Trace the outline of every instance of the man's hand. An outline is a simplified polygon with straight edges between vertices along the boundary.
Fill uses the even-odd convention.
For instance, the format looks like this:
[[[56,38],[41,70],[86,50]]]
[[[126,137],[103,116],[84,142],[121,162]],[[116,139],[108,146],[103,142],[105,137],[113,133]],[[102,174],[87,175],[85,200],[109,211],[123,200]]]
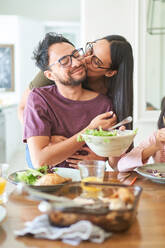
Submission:
[[[93,129],[97,128],[102,127],[102,129],[106,129],[110,128],[114,125],[116,124],[117,119],[115,114],[111,111],[109,112],[107,112],[103,114],[101,114],[94,118],[90,123],[88,127],[89,129]]]
[[[97,155],[93,152],[87,147],[84,147],[80,150],[79,150],[66,160],[69,164],[69,166],[74,168],[78,168],[78,162],[84,160],[100,160],[104,161],[108,159],[104,157],[102,157]]]

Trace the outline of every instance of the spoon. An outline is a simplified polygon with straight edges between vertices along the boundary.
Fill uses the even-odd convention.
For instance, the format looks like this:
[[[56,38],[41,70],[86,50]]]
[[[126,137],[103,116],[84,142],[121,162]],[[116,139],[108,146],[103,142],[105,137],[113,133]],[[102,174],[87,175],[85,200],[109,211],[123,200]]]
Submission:
[[[132,118],[133,117],[129,116],[127,117],[117,124],[108,129],[108,131],[112,131],[111,130],[116,128],[122,125],[128,124],[128,123],[132,122]]]

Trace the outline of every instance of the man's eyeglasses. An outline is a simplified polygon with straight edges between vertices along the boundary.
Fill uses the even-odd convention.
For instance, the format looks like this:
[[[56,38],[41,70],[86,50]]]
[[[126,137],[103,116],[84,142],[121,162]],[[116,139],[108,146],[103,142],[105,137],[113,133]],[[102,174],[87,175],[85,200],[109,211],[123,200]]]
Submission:
[[[93,55],[93,43],[97,43],[95,42],[88,42],[86,43],[85,52],[85,56],[92,56],[91,58],[91,62],[94,68],[107,69],[111,69],[109,66],[109,68],[101,66],[103,65],[103,63],[97,56]]]
[[[84,53],[83,48],[79,48],[81,49],[77,49],[73,51],[71,55],[66,55],[56,61],[50,65],[49,65],[48,69],[49,68],[58,63],[60,63],[63,67],[67,67],[71,66],[72,62],[72,57],[78,60],[80,60],[84,58]]]

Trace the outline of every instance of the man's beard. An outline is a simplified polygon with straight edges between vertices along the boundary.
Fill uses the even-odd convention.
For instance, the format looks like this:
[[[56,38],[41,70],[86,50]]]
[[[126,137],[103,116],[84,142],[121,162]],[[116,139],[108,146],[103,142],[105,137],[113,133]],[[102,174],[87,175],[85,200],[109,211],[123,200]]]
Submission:
[[[78,85],[82,84],[83,80],[84,82],[86,78],[86,74],[84,77],[78,80],[76,80],[71,77],[69,78],[71,79],[66,82],[66,81],[59,80],[59,81],[62,85],[69,86],[80,86]]]
[[[87,76],[87,71],[85,67],[85,72],[86,72],[84,76],[82,78],[75,80],[77,79],[72,78],[72,74],[70,74],[68,79],[66,80],[68,81],[62,80],[64,79],[58,78],[58,79],[61,84],[67,86],[78,86],[84,82],[85,81]]]

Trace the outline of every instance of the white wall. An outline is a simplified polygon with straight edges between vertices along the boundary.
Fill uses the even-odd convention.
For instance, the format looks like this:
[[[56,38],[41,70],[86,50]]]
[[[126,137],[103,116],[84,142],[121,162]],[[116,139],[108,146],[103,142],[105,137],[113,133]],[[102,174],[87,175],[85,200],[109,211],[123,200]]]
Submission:
[[[79,21],[80,19],[80,0],[0,0],[0,15],[16,15],[23,16],[28,18],[37,19],[43,21],[74,21]]]
[[[82,37],[83,41],[91,41],[95,39],[106,35],[113,34],[119,34],[124,36],[130,41],[133,46],[134,44],[134,40],[135,14],[135,1],[129,0],[102,0],[104,1],[96,0],[82,0],[81,3],[82,8],[81,10],[82,32]]]
[[[18,20],[19,47],[19,57],[20,59],[19,64],[20,76],[20,80],[17,86],[19,96],[21,95],[24,90],[29,84],[29,83],[36,74],[37,71],[38,73],[38,69],[35,65],[35,61],[32,58],[35,47],[37,47],[39,41],[43,38],[44,34],[44,26],[43,22],[38,21],[31,19],[29,19],[24,17],[19,17]]]

